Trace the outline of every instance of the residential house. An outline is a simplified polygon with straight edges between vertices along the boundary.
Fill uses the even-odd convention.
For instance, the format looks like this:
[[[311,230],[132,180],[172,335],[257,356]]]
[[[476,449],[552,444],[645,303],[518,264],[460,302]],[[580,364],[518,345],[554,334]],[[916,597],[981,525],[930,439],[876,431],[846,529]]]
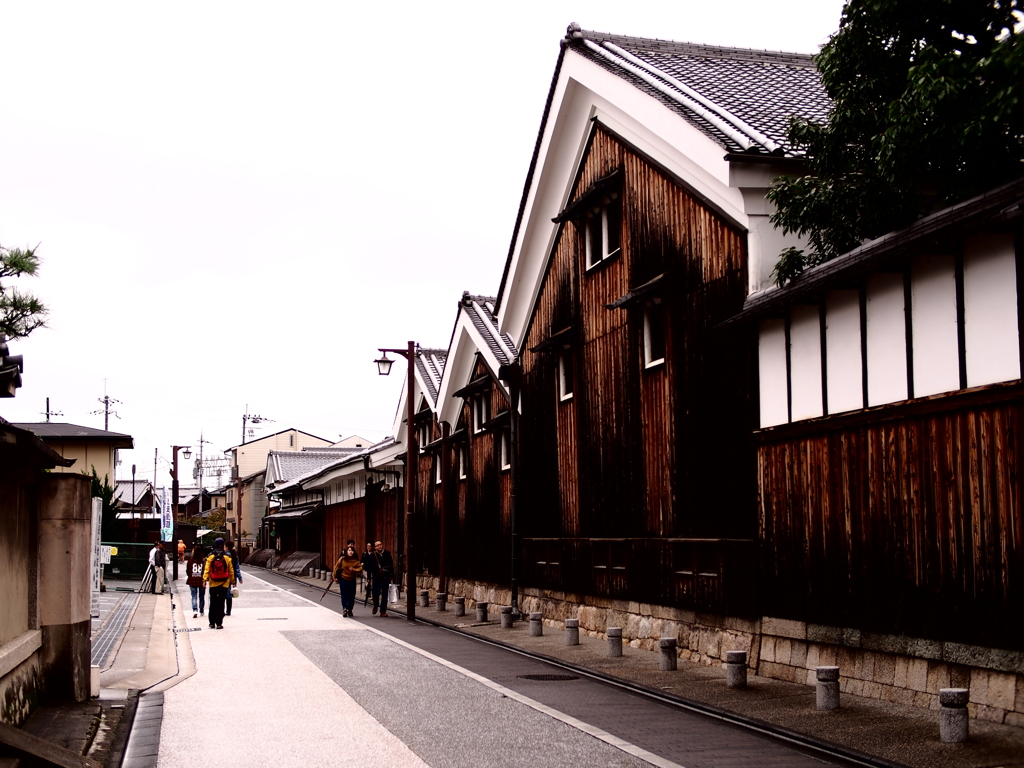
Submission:
[[[226,495],[226,522],[230,529],[231,538],[237,539],[246,534],[251,534],[260,528],[261,520],[267,512],[267,500],[263,490],[268,453],[272,450],[301,450],[306,447],[328,447],[332,442],[296,429],[288,429],[224,450],[230,462],[234,487],[228,487]]]
[[[116,479],[117,451],[121,449],[132,449],[134,445],[133,438],[129,435],[72,424],[55,422],[13,424],[18,428],[27,430],[35,434],[56,452],[65,458],[75,460],[70,467],[57,466],[52,471],[90,474],[94,467],[101,481],[105,478],[113,485]]]

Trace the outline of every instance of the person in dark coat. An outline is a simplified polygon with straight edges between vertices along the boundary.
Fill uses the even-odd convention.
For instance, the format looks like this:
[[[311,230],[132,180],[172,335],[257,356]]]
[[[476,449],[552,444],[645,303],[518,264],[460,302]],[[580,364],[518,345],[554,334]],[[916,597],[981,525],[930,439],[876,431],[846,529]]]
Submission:
[[[374,560],[374,551],[372,542],[367,542],[365,551],[361,558],[363,578],[364,606],[371,593],[372,583],[372,577],[371,575],[373,566],[371,564]]]
[[[195,544],[191,557],[186,564],[186,584],[190,588],[193,612],[193,619],[204,615],[206,590],[203,580],[203,575],[205,563],[204,550],[201,545]]]
[[[377,614],[379,608],[381,617],[387,617],[388,593],[389,586],[395,572],[394,562],[391,554],[383,546],[382,542],[378,540],[374,544],[373,562],[371,567],[373,614]]]

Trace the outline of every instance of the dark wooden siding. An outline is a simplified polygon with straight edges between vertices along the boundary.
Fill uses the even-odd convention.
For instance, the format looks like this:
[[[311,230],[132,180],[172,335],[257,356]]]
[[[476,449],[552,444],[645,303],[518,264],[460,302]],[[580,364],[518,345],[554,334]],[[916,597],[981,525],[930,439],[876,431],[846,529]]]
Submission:
[[[397,556],[397,511],[404,508],[401,488],[384,493],[380,492],[376,486],[371,486],[364,497],[323,507],[323,542],[321,554],[324,564],[333,565],[348,539],[353,539],[360,554],[364,551],[366,542],[380,539],[386,548]]]
[[[736,559],[752,558],[756,516],[752,441],[751,348],[746,331],[727,336],[714,326],[741,309],[746,287],[746,235],[600,125],[596,126],[572,200],[614,171],[621,171],[622,253],[587,271],[583,227],[570,220],[562,225],[522,348],[524,373],[520,491],[525,559],[533,586],[703,606],[724,605],[723,581],[740,588],[741,579],[724,579],[725,571],[750,574]],[[643,362],[643,301],[615,310],[605,306],[663,273],[661,297],[666,309],[666,364],[646,369]],[[561,343],[545,347],[545,341],[569,327],[577,376],[573,399],[558,401],[557,358]],[[715,588],[694,586],[695,573],[717,574]],[[708,568],[690,568],[696,558]]]
[[[879,410],[871,420],[834,417],[787,439],[790,427],[765,432],[759,452],[762,597],[765,613],[842,626],[1022,649],[1020,606],[1024,605],[1024,525],[1020,493],[1022,465],[1022,387],[997,388],[1002,401],[989,403],[990,391],[930,401],[926,412],[912,404]]]

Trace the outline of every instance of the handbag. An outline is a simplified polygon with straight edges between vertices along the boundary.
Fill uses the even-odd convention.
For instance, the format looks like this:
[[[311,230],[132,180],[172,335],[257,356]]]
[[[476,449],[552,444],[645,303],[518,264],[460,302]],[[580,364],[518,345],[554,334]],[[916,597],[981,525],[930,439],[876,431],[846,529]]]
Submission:
[[[240,593],[239,589],[237,587],[233,587],[231,590],[231,596],[233,599],[239,597]]]
[[[393,583],[389,584],[388,597],[388,603],[396,603],[399,601],[398,590],[397,585]]]

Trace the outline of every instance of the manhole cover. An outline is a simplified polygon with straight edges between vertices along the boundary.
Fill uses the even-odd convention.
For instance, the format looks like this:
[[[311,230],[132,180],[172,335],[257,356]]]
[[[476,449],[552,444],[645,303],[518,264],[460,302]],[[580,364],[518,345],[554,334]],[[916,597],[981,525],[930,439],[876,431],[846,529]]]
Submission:
[[[578,676],[566,674],[526,674],[524,675],[517,675],[517,678],[535,681],[549,681],[553,682],[558,681],[566,681],[579,680]]]

